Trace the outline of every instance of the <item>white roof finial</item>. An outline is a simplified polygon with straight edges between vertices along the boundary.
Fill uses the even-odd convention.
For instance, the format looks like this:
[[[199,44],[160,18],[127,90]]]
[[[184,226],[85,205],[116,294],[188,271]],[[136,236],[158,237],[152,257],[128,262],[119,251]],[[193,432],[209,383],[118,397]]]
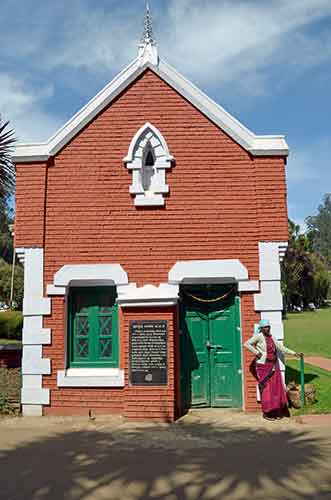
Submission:
[[[144,22],[144,29],[141,41],[142,44],[155,43],[153,37],[153,33],[152,20],[150,8],[149,3],[150,2],[146,1],[145,13]]]
[[[151,12],[148,0],[146,0],[145,14],[144,21],[144,29],[140,44],[139,45],[139,53],[140,65],[142,66],[148,63],[155,65],[159,64],[158,63],[158,52],[157,45],[155,41],[153,36],[153,32],[152,19]]]

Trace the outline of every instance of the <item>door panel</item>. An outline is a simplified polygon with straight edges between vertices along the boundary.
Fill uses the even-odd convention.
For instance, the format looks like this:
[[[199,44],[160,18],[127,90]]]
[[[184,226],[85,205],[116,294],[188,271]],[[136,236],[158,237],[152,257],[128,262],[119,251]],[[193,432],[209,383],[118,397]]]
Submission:
[[[208,406],[210,403],[209,384],[209,354],[206,349],[206,345],[208,338],[208,319],[205,315],[188,311],[187,312],[185,319],[187,329],[189,333],[188,360],[189,375],[191,383],[191,402],[193,406]]]
[[[192,295],[185,294],[190,300],[184,298],[181,315],[181,328],[182,398],[188,406],[242,407],[241,349],[239,319],[239,298],[233,293],[218,302],[205,300],[193,301]],[[205,288],[207,299],[224,293],[224,287],[214,287],[212,290]],[[198,290],[196,286],[194,292],[199,295],[200,300],[203,296],[203,286]]]
[[[233,355],[233,333],[234,325],[233,316],[230,309],[225,312],[212,313],[209,318],[209,334],[211,344],[217,346],[212,349],[210,358],[211,386],[211,402],[212,406],[225,406],[229,407],[233,406],[233,374],[234,370]]]

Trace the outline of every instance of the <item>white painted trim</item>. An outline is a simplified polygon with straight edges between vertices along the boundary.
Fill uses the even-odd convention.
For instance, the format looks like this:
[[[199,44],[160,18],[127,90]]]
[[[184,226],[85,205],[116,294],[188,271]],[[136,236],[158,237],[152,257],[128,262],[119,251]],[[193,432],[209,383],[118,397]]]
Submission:
[[[52,284],[48,284],[46,288],[46,293],[48,296],[52,296],[65,295],[66,293],[66,288],[64,287],[58,287]]]
[[[241,292],[257,292],[260,290],[259,281],[249,280],[247,281],[239,281],[238,284],[238,291]]]
[[[41,374],[33,375],[27,375],[29,374],[25,375],[23,380],[22,383],[23,383],[22,387],[26,389],[39,388],[42,386],[42,376]]]
[[[70,369],[57,372],[57,383],[58,387],[124,387],[125,383],[124,376],[124,370],[116,368],[105,369],[103,368],[92,368],[90,369],[79,368],[75,369]]]
[[[51,330],[42,328],[43,315],[50,314],[51,306],[50,299],[43,297],[43,248],[25,248],[23,249],[16,249],[17,253],[24,255],[24,288],[23,311],[24,320],[23,325],[22,375],[22,405],[24,415],[38,416],[42,415],[42,404],[49,404],[49,389],[42,388],[42,374],[51,374],[51,369],[50,360],[42,357],[42,346],[51,342]]]
[[[286,241],[284,242],[279,242],[278,246],[279,252],[279,258],[280,262],[282,262],[285,256],[288,246],[288,242]]]
[[[281,286],[280,281],[261,281],[261,293],[254,295],[254,306],[256,311],[282,311],[283,307],[283,301],[281,291]]]
[[[88,264],[84,265],[78,264],[76,265],[65,265],[56,272],[54,276],[54,286],[59,287],[66,287],[73,284],[81,286],[83,281],[94,281],[101,282],[104,286],[105,284],[116,285],[124,285],[128,284],[128,276],[120,264]]]
[[[157,66],[148,61],[142,66],[140,56],[134,60],[76,114],[45,143],[35,144],[20,144],[16,146],[13,161],[17,163],[43,161],[56,154],[84,127],[99,113],[107,106],[127,87],[148,68],[153,71],[175,89],[205,115],[250,153],[257,156],[288,156],[288,147],[284,137],[280,135],[258,136],[253,133],[232,116],[168,64],[160,59]]]
[[[280,257],[283,251],[286,246],[286,242],[259,242],[259,265],[261,292],[254,296],[255,311],[282,311],[283,307],[283,302],[280,281],[281,277],[280,264]]]
[[[27,331],[23,329],[22,339],[24,345],[49,345],[51,342],[51,330],[49,329],[42,329],[34,331]]]
[[[169,187],[166,183],[166,169],[171,169],[173,158],[170,154],[167,144],[161,132],[154,126],[148,122],[137,131],[130,144],[127,155],[123,160],[128,170],[132,172],[132,183],[129,189],[130,193],[135,195],[134,202],[135,206],[164,206],[165,202],[163,195],[169,192]],[[153,151],[154,163],[150,189],[148,192],[144,190],[142,178],[144,165],[145,149],[149,143]]]
[[[268,281],[275,280],[279,281],[281,278],[281,274],[279,262],[279,244],[275,242],[259,242],[259,277],[261,281]]]
[[[22,265],[24,265],[25,257],[25,248],[16,248],[15,251],[18,259]]]
[[[121,307],[132,307],[130,308],[139,307],[167,307],[172,306],[177,304],[178,300],[179,299],[171,299],[167,300],[161,301],[156,300],[154,301],[150,301],[138,302],[140,301],[134,302],[126,302],[124,301],[120,303]]]
[[[43,414],[42,405],[36,404],[23,404],[22,407],[22,413],[24,416],[31,417],[41,417]]]
[[[48,315],[51,313],[51,303],[50,299],[46,298],[36,298],[30,296],[23,298],[23,313],[25,317],[29,316]]]
[[[157,137],[161,144],[166,160],[171,161],[175,158],[170,154],[167,143],[166,143],[165,139],[159,129],[149,122],[146,122],[136,133],[131,141],[126,157],[122,160],[126,163],[131,163],[134,159],[136,146],[141,137],[149,130],[153,133],[153,135]]]
[[[23,345],[39,345],[50,344],[51,330],[43,328],[42,323],[42,316],[30,316],[24,317],[23,336]]]
[[[167,63],[161,59],[157,68],[153,68],[155,72],[171,86],[187,99],[212,121],[223,130],[246,150],[250,152],[254,155],[267,155],[288,156],[288,147],[283,135],[258,136],[253,133],[225,110]]]
[[[49,405],[50,401],[50,393],[49,389],[45,389],[41,388],[42,389],[32,388],[34,389],[26,388],[22,388],[21,391],[21,403],[24,405],[30,404],[33,405],[38,404],[45,405]]]
[[[22,375],[24,376],[25,374],[34,375],[40,374],[49,375],[51,372],[50,360],[42,357],[42,345],[23,345],[22,364]]]
[[[122,307],[143,307],[162,306],[162,307],[176,304],[178,300],[179,288],[177,285],[161,284],[157,287],[153,285],[148,284],[139,288],[136,286],[123,287],[118,290],[118,294],[117,303]]]
[[[229,283],[239,281],[248,281],[248,272],[246,267],[237,259],[226,260],[197,260],[177,262],[169,272],[168,277],[169,284],[192,283],[207,283],[208,280],[215,283]]]
[[[146,285],[140,288],[132,287],[125,289],[125,287],[118,291],[117,303],[122,307],[165,307],[177,304],[178,300],[179,289],[178,285],[160,284],[159,287],[152,285]]]
[[[285,254],[287,246],[287,242],[259,242],[259,263],[261,292],[254,295],[254,309],[261,312],[261,319],[268,319],[271,324],[271,332],[274,338],[279,341],[283,341],[284,333],[282,318],[283,300],[282,296],[280,278],[281,280],[280,262]],[[285,380],[285,366],[281,358],[280,361],[280,367],[282,374],[283,380]],[[260,396],[257,386],[257,400],[260,401]]]
[[[162,194],[149,193],[147,194],[138,194],[135,196],[134,203],[135,206],[164,206],[165,204],[165,200],[162,195]]]

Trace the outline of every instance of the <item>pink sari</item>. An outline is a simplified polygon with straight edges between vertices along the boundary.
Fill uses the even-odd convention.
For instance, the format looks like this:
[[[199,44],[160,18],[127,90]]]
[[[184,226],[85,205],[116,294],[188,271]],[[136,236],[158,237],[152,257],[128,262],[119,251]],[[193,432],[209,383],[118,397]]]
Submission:
[[[258,379],[260,386],[261,400],[262,410],[265,414],[273,412],[274,413],[281,414],[287,406],[287,396],[282,377],[277,356],[277,349],[271,336],[265,336],[267,344],[267,360],[265,364],[256,363],[256,370]]]

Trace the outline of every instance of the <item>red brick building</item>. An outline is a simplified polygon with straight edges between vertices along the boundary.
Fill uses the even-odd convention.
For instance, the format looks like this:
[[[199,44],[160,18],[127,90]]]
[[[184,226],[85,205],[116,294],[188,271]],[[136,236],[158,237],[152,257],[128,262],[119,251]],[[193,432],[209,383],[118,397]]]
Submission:
[[[260,318],[270,318],[274,337],[283,339],[281,314],[280,259],[287,247],[287,220],[285,166],[288,149],[283,136],[256,136],[160,58],[150,32],[147,15],[145,36],[137,58],[51,138],[47,143],[18,145],[15,154],[17,178],[15,240],[16,250],[25,267],[22,404],[25,415],[56,415],[118,412],[128,417],[173,420],[192,406],[237,407],[252,411],[257,407],[256,383],[249,370],[251,356],[241,348]]]

